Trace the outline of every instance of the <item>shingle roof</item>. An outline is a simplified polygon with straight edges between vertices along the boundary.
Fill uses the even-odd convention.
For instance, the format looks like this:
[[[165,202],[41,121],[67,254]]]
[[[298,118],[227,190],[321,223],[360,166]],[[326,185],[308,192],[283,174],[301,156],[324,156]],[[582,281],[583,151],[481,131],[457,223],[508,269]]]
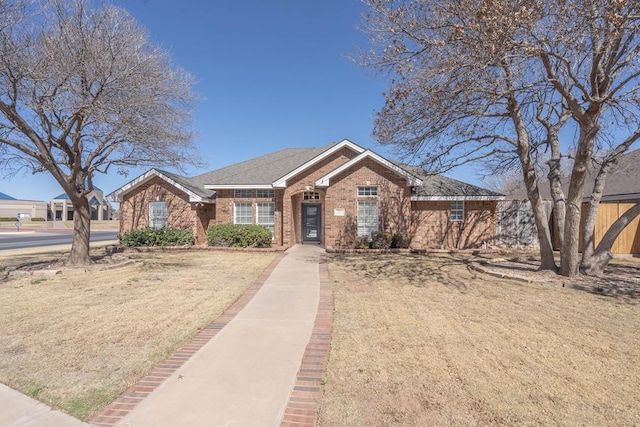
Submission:
[[[0,200],[16,200],[15,198],[8,195],[4,193],[0,192]]]
[[[612,171],[608,174],[603,195],[603,200],[613,200],[636,199],[640,199],[640,149],[637,149],[619,156],[617,164],[613,167]],[[519,183],[507,192],[507,198],[513,200],[524,200],[528,198],[523,184]],[[594,183],[597,169],[591,167],[584,186],[584,196],[589,199]],[[546,200],[551,200],[549,185],[547,179],[542,179],[539,185],[539,190],[542,198]],[[563,189],[566,195],[568,191],[569,183],[569,176],[563,180]]]
[[[193,182],[194,178],[190,178],[186,177],[162,170],[156,169],[160,173],[165,175],[187,189],[191,191],[201,197],[207,199],[215,199],[215,192],[204,188],[203,185],[198,185]]]
[[[201,187],[207,184],[212,185],[269,185],[283,176],[332,147],[334,143],[316,148],[289,148],[254,158],[187,179],[192,185]]]
[[[459,198],[492,200],[505,198],[503,194],[460,181],[455,179],[439,175],[426,174],[422,169],[402,164],[398,165],[420,178],[423,182],[422,186],[415,187],[412,197],[423,198],[439,198],[452,199]]]

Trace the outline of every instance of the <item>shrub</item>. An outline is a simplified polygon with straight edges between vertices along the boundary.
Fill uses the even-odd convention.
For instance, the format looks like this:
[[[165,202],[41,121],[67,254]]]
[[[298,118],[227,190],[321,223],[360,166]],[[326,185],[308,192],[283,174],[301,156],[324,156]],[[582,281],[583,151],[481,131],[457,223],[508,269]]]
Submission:
[[[407,232],[396,232],[392,237],[391,248],[405,248],[405,249],[409,247],[412,239],[412,236]]]
[[[209,246],[228,247],[271,247],[272,235],[270,230],[260,225],[238,224],[217,224],[210,226],[207,230],[207,241]]]
[[[14,222],[18,219],[17,218],[13,217],[0,217],[0,222]]]
[[[36,218],[31,218],[31,221],[34,222],[44,222],[46,221],[45,218],[39,217],[34,217]]]
[[[374,249],[390,249],[392,242],[392,234],[384,231],[377,231],[372,233],[372,238],[371,247]]]
[[[191,230],[174,229],[165,227],[157,229],[148,227],[142,230],[131,230],[120,237],[120,241],[123,246],[131,247],[146,246],[177,246],[192,245],[194,242],[194,237]]]
[[[368,236],[359,236],[355,238],[354,247],[357,249],[369,249],[370,247],[370,241]]]

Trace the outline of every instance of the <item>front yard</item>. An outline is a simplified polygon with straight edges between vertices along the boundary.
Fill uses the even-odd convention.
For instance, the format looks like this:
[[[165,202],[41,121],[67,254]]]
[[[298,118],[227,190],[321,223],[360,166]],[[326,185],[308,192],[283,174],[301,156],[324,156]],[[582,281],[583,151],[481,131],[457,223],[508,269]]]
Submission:
[[[565,425],[640,425],[638,394],[640,387],[640,301],[635,298],[603,296],[559,285],[527,283],[501,279],[471,272],[466,267],[467,258],[445,255],[333,255],[329,261],[330,276],[334,287],[335,313],[332,346],[321,412],[320,426],[388,426]]]
[[[168,253],[154,252],[128,255],[135,263],[109,270],[84,272],[65,272],[59,275],[14,277],[0,283],[0,382],[82,419],[86,420],[144,375],[153,365],[166,357],[198,331],[220,315],[253,282],[275,257],[276,253],[255,253],[195,251]],[[43,254],[26,251],[22,256],[0,254],[0,269],[12,265],[60,258],[60,253]]]
[[[361,254],[327,256],[335,303],[332,345],[319,426],[438,425],[640,425],[637,393],[640,388],[640,301],[637,297],[601,295],[556,284],[527,283],[493,277],[467,269],[470,259],[459,255]],[[205,251],[181,251],[115,255],[133,259],[134,263],[103,271],[78,272],[66,271],[62,275],[13,277],[0,282],[0,382],[78,417],[86,420],[226,309],[278,254]],[[27,252],[20,256],[0,253],[0,268],[61,257],[59,253],[45,254]]]

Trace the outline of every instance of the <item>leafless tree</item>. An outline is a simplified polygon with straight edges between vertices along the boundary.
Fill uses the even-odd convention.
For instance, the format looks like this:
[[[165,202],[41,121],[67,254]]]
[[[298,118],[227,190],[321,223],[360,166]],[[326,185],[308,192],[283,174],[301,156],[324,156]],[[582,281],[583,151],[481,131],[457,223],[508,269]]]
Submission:
[[[535,0],[445,0],[409,1],[365,0],[369,10],[364,19],[364,30],[371,34],[374,49],[363,54],[363,66],[389,72],[391,81],[384,106],[377,116],[374,133],[380,142],[398,147],[399,152],[428,168],[440,173],[476,160],[488,162],[494,170],[518,164],[534,214],[541,255],[541,268],[556,270],[548,223],[539,189],[541,170],[546,169],[558,220],[557,228],[562,231],[560,274],[578,275],[580,217],[586,174],[595,152],[612,163],[640,137],[639,82],[639,3],[620,0],[570,0],[563,2],[546,2]],[[570,155],[572,163],[569,191],[565,195],[560,182],[562,164]],[[597,207],[607,172],[605,167],[600,175],[602,185],[593,188],[589,217]],[[584,228],[593,231],[593,223],[587,222]]]
[[[0,18],[0,168],[6,177],[21,171],[48,172],[61,186],[72,202],[74,210],[74,238],[68,263],[74,265],[90,264],[89,249],[90,211],[86,195],[93,190],[93,175],[115,169],[121,172],[132,166],[147,165],[162,165],[178,167],[197,162],[196,150],[192,143],[191,110],[195,100],[192,90],[192,77],[185,71],[173,65],[167,52],[149,41],[146,31],[123,9],[108,5],[98,8],[93,7],[89,0],[45,0],[41,2],[24,2],[0,0],[0,10],[11,10],[12,18]]]

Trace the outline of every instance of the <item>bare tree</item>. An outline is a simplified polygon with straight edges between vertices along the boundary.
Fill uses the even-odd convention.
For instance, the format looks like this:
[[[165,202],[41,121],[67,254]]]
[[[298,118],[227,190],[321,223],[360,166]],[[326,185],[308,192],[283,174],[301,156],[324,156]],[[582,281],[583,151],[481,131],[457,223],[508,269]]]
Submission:
[[[558,230],[562,230],[560,273],[567,275],[579,274],[579,226],[586,173],[595,151],[612,161],[630,147],[638,135],[640,66],[637,61],[640,39],[638,3],[619,0],[571,0],[563,2],[492,0],[396,1],[366,0],[370,12],[365,17],[365,28],[372,36],[374,49],[364,54],[364,66],[389,72],[392,78],[385,105],[378,115],[374,132],[380,142],[398,147],[400,152],[426,167],[442,172],[472,161],[488,161],[494,170],[518,163],[534,214],[541,254],[541,269],[555,269],[550,232],[539,189],[540,171],[546,168],[556,212]],[[562,191],[559,172],[570,153],[572,158],[571,181],[567,195]],[[606,167],[599,181],[603,184],[606,177]],[[600,201],[595,187],[593,201]]]
[[[90,264],[89,249],[90,211],[86,195],[93,190],[93,178],[96,173],[105,173],[114,168],[120,171],[135,165],[164,165],[177,167],[197,161],[190,128],[192,106],[195,100],[192,90],[192,77],[182,69],[173,66],[168,52],[150,42],[145,30],[123,9],[107,5],[95,9],[88,0],[47,0],[40,3],[20,3],[8,0],[0,0],[0,9],[9,8],[15,18],[0,21],[0,95],[0,168],[6,176],[22,171],[47,172],[53,176],[71,200],[74,210],[74,238],[68,263],[74,265]]]

